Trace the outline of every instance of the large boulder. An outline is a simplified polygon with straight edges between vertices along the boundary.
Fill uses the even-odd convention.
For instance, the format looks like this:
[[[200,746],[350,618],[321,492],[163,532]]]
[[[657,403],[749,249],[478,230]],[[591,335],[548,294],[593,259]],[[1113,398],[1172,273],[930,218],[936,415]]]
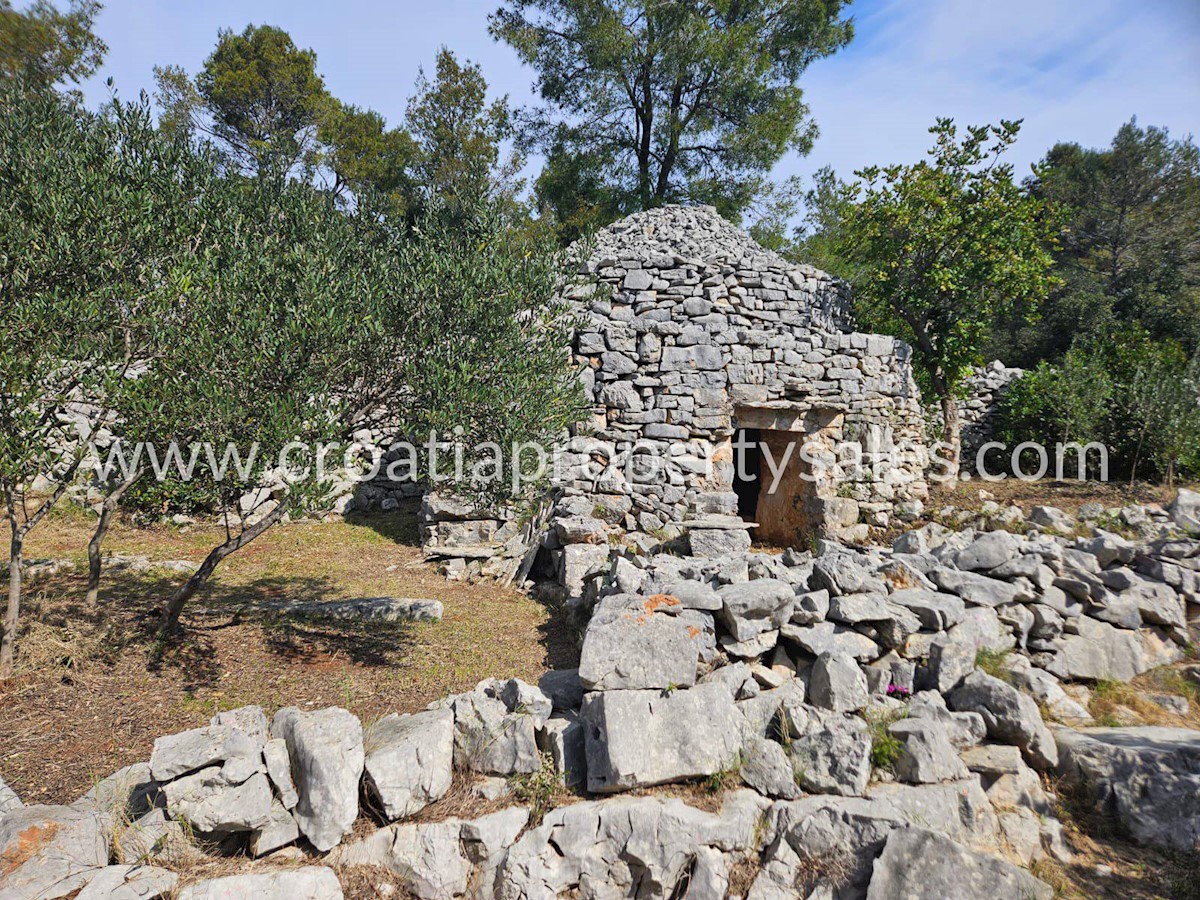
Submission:
[[[855,660],[845,654],[835,653],[824,653],[818,657],[811,670],[808,691],[809,700],[813,705],[838,712],[851,712],[867,707],[869,696],[866,676]]]
[[[260,707],[246,707],[239,710],[218,714],[209,726],[159,738],[155,742],[150,762],[151,774],[155,780],[162,782],[218,764],[240,764],[253,772],[261,767],[261,752],[267,738],[267,722]],[[234,775],[231,780],[245,780]]]
[[[807,792],[851,796],[864,794],[870,777],[871,738],[866,723],[860,718],[801,704],[786,703],[781,710],[781,727],[788,752],[792,759],[796,780]]]
[[[448,702],[455,718],[455,737],[454,760],[456,765],[486,774],[504,776],[536,772],[541,764],[537,744],[537,731],[548,719],[553,709],[553,703],[541,690],[518,679],[503,681],[488,679],[480,683],[470,692],[450,698]]]
[[[943,566],[936,568],[929,573],[929,577],[941,590],[957,595],[970,605],[992,607],[1010,604],[1022,599],[1021,589],[1013,584],[976,573]]]
[[[1076,731],[1064,728],[1056,732],[1060,754],[1059,771],[1086,794],[1097,810],[1116,817],[1127,831],[1140,843],[1200,852],[1200,731],[1179,728],[1134,727],[1130,728],[1092,728]]]
[[[911,718],[897,721],[889,725],[889,733],[903,741],[903,747],[894,765],[895,776],[902,781],[913,784],[927,784],[961,780],[969,776],[968,770],[951,745],[945,726],[933,720],[927,719]]]
[[[669,613],[680,601],[664,594],[647,598],[636,598],[636,604],[623,609],[613,609],[603,616],[599,610],[587,627],[580,656],[579,679],[585,690],[645,689],[689,686],[695,683],[700,646],[685,621]]]
[[[724,586],[718,592],[722,605],[717,615],[730,634],[738,641],[745,641],[765,632],[778,629],[791,618],[796,596],[795,588],[787,582],[769,578],[760,578],[752,581]]]
[[[961,622],[965,615],[965,604],[962,598],[952,593],[943,593],[917,588],[898,590],[889,596],[889,601],[907,608],[916,614],[920,620],[922,628],[930,632],[943,631]]]
[[[331,868],[319,866],[306,866],[297,868],[280,869],[259,873],[233,875],[201,881],[182,887],[177,894],[178,900],[343,900],[344,895],[337,877]]]
[[[868,900],[897,900],[901,898],[938,898],[942,900],[975,900],[981,896],[999,900],[1051,900],[1055,890],[1028,872],[994,856],[974,852],[939,834],[920,828],[895,829],[889,834],[882,853],[876,861],[867,896]]]
[[[1192,534],[1200,535],[1200,493],[1186,489],[1181,488],[1168,510],[1174,523],[1183,530]]]
[[[470,821],[454,818],[428,823],[398,824],[376,831],[362,840],[339,849],[335,859],[339,865],[348,867],[369,866],[384,869],[399,877],[408,891],[422,900],[441,900],[466,895],[474,880],[481,887],[492,882],[503,853],[511,845],[528,821],[528,810],[522,807],[513,807]],[[481,891],[478,896],[491,896],[490,892]]]
[[[744,721],[727,686],[712,682],[674,691],[606,691],[586,695],[582,709],[587,763],[587,787],[590,792],[605,793],[716,774],[733,766],[740,750]]]
[[[975,540],[955,556],[955,563],[959,569],[970,571],[988,571],[996,568],[1016,557],[1020,549],[1021,543],[1015,536],[1006,531],[994,531],[979,535]]]
[[[363,732],[359,720],[346,710],[334,707],[311,712],[289,707],[278,711],[271,723],[271,735],[286,742],[299,798],[294,814],[300,830],[319,851],[327,851],[338,844],[351,830],[358,813],[359,784],[364,768]]]
[[[1077,633],[1063,635],[1057,643],[1057,653],[1044,666],[1046,670],[1061,678],[1081,680],[1107,680],[1128,681],[1152,667],[1147,662],[1142,642],[1138,634],[1082,615],[1077,621]]]
[[[378,801],[385,816],[391,821],[414,814],[446,794],[452,783],[454,740],[454,716],[451,710],[442,708],[409,715],[388,715],[367,729],[364,740],[365,758],[365,782],[367,789]]]
[[[96,871],[87,884],[76,896],[74,900],[150,900],[150,898],[169,897],[178,881],[178,875],[166,869],[154,866],[138,864],[107,866]]]
[[[734,854],[760,849],[762,819],[767,802],[749,790],[732,793],[719,813],[706,812],[687,806],[679,800],[653,797],[619,798],[573,804],[550,811],[538,827],[530,829],[509,849],[497,880],[497,900],[521,900],[567,896],[600,897],[724,897],[728,887],[728,869]]]
[[[1037,769],[1046,769],[1057,765],[1058,757],[1054,739],[1042,720],[1037,704],[1033,699],[1001,680],[976,669],[948,696],[948,703],[954,710],[977,712],[982,716],[990,737],[1019,746],[1028,762]]]
[[[71,895],[86,884],[99,868],[107,865],[109,858],[108,834],[110,824],[94,803],[81,802],[71,806],[54,806],[36,805],[13,809],[0,819],[0,897],[4,900],[24,900],[29,897],[50,900]]]
[[[163,788],[168,813],[173,820],[187,823],[193,831],[217,836],[260,829],[269,824],[272,805],[272,794],[270,784],[265,774],[256,773],[240,784],[230,782],[221,767],[213,766],[168,783]]]

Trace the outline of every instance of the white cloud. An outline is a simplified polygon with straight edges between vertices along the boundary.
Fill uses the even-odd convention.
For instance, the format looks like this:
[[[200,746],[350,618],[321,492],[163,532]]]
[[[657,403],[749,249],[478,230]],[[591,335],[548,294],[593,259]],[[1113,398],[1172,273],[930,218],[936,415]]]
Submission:
[[[951,116],[961,123],[994,122],[1001,118],[1024,119],[1023,135],[1011,158],[1022,173],[1056,141],[1075,141],[1091,146],[1107,145],[1121,124],[1135,114],[1143,124],[1167,125],[1177,135],[1200,131],[1200,5],[1184,0],[1091,0],[1085,4],[1068,0],[886,0],[855,10],[858,35],[848,50],[813,66],[802,83],[823,135],[809,157],[783,160],[777,174],[808,174],[828,164],[844,175],[868,164],[918,160],[929,144],[927,129],[938,116]]]

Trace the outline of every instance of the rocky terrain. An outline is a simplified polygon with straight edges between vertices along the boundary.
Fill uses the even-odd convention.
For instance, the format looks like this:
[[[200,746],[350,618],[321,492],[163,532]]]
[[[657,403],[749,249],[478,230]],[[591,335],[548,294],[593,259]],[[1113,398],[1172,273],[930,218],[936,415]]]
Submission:
[[[422,898],[647,897],[945,897],[1050,898],[1054,889],[1029,871],[1042,856],[1065,861],[1072,855],[1043,776],[1054,776],[1139,843],[1186,852],[1200,850],[1200,733],[1186,728],[1112,727],[1091,718],[1088,691],[1184,658],[1200,598],[1200,495],[1184,491],[1166,513],[1148,513],[1137,540],[1074,522],[1056,510],[1035,510],[1021,534],[927,525],[900,535],[890,548],[855,549],[827,542],[808,552],[616,552],[609,568],[587,581],[578,613],[586,620],[579,669],[549,672],[538,685],[492,679],[414,715],[390,716],[365,726],[343,709],[282,708],[270,718],[256,706],[218,714],[207,727],[159,738],[149,760],[111,775],[70,806],[27,806],[0,784],[0,898],[337,898],[357,877]],[[432,814],[456,789],[483,795],[490,811],[464,817]],[[658,785],[702,784],[696,804],[661,794]],[[204,865],[231,856],[215,877]]]

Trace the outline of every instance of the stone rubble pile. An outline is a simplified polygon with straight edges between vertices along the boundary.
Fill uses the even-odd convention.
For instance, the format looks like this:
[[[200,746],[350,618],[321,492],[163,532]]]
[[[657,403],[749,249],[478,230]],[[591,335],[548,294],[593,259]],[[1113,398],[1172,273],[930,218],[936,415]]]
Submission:
[[[206,727],[158,739],[149,761],[117,772],[72,805],[27,807],[0,781],[0,898],[54,897],[342,897],[337,873],[363,866],[385,871],[418,898],[653,897],[722,898],[737,884],[746,900],[799,897],[966,896],[1050,898],[1054,891],[1027,871],[1039,857],[1071,858],[1041,774],[1058,774],[1141,843],[1200,850],[1200,733],[1183,728],[1096,728],[1088,711],[1089,684],[1125,679],[1181,658],[1200,605],[1200,539],[1185,536],[1200,499],[1184,491],[1168,513],[1181,525],[1146,543],[1098,529],[1076,538],[1033,528],[1025,535],[924,526],[897,537],[892,547],[858,550],[824,541],[818,551],[681,556],[614,551],[606,568],[580,585],[585,626],[578,669],[547,672],[538,685],[491,679],[415,714],[388,716],[365,728],[347,710],[284,708],[269,719],[257,706],[217,714]],[[430,815],[457,784],[498,802],[548,769],[578,795],[540,816],[518,802],[473,819]],[[175,870],[209,852],[266,857],[242,873],[181,885]],[[654,789],[677,782],[701,782],[723,797],[716,811],[704,811]],[[355,826],[363,813],[383,824],[373,830]]]

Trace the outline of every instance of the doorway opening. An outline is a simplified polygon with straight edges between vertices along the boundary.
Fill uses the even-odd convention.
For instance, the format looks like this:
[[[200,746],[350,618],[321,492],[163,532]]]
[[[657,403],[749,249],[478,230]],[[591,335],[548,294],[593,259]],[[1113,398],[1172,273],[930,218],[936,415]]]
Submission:
[[[733,487],[738,499],[738,517],[747,522],[756,522],[756,518],[760,485],[761,455],[759,448],[760,434],[759,429],[738,429],[734,437],[734,482]]]
[[[754,542],[781,547],[808,548],[822,525],[824,505],[820,499],[811,466],[802,457],[802,449],[809,434],[803,430],[742,427],[734,435],[734,490],[738,499],[738,514],[744,521],[758,523],[751,533]],[[795,424],[789,421],[770,424]]]

